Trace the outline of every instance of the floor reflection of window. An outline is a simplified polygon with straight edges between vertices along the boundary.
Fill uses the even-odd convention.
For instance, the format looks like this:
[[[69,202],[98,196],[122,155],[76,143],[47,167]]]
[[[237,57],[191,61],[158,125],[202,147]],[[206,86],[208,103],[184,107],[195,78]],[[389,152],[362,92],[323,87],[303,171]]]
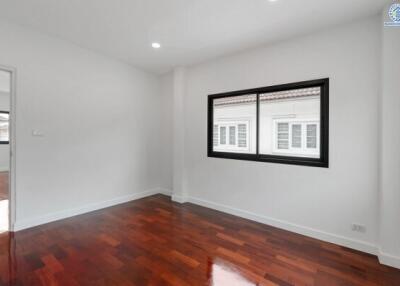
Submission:
[[[256,286],[257,284],[249,281],[249,280],[242,276],[238,270],[229,266],[221,261],[214,261],[212,268],[211,285],[214,286]]]

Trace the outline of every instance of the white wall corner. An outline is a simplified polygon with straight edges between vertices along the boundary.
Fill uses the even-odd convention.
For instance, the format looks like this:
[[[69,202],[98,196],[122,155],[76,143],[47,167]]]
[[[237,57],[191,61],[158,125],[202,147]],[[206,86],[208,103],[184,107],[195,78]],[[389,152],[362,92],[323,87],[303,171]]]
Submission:
[[[184,112],[185,114],[184,105],[185,94],[186,88],[185,89],[186,72],[185,68],[179,67],[174,70],[173,77],[173,147],[173,187],[174,193],[173,197],[185,197],[185,177],[186,179],[185,170],[185,159],[184,155],[185,149],[185,119]]]
[[[190,199],[186,196],[176,195],[172,195],[171,200],[172,198],[172,201],[182,204],[188,202],[189,200]]]
[[[171,197],[173,193],[172,190],[165,188],[160,187],[159,189],[158,187],[158,193],[161,194],[168,196],[170,196]]]

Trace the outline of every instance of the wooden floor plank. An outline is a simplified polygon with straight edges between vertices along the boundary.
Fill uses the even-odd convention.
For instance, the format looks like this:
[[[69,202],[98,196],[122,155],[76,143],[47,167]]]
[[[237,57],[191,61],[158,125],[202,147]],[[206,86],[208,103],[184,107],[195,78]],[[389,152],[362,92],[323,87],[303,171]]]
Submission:
[[[5,233],[0,235],[0,285],[64,285],[68,286],[91,285],[164,285],[191,286],[202,285],[229,286],[233,285],[248,286],[254,285],[281,286],[303,285],[308,286],[400,286],[400,270],[380,265],[377,257],[230,215],[191,204],[179,204],[172,202],[168,196],[157,195],[143,199],[44,225],[15,233]]]

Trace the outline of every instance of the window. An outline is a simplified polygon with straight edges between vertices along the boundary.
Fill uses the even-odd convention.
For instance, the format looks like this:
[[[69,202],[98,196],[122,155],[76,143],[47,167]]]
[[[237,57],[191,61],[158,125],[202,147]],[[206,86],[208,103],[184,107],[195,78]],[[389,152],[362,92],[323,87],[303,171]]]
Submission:
[[[0,144],[9,144],[9,112],[4,111],[0,111]]]
[[[213,157],[270,162],[313,166],[328,167],[328,145],[329,79],[318,80],[275,86],[212,95],[208,96],[208,156]]]

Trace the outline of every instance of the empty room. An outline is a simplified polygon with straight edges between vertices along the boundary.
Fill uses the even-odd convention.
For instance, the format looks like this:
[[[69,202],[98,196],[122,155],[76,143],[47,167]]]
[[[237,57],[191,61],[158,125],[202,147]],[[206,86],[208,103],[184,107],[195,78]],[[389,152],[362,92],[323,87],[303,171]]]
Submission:
[[[0,0],[0,286],[83,286],[87,285],[164,286],[400,286],[400,1],[389,0]]]

